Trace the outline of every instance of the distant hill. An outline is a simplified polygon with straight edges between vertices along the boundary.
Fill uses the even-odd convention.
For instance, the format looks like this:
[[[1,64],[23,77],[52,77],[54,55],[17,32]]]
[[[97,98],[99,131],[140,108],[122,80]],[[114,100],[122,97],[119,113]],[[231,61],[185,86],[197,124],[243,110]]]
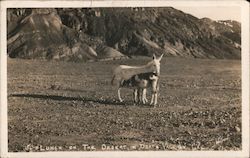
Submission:
[[[114,59],[137,55],[150,56],[154,53],[159,54],[163,53],[167,56],[176,56],[198,58],[241,59],[241,23],[234,21],[214,21],[207,18],[199,19],[169,6],[164,8],[106,8],[82,9],[78,8],[74,9],[65,8],[61,9],[8,9],[8,56],[15,58],[32,58],[52,59],[78,61],[93,60],[107,58]]]

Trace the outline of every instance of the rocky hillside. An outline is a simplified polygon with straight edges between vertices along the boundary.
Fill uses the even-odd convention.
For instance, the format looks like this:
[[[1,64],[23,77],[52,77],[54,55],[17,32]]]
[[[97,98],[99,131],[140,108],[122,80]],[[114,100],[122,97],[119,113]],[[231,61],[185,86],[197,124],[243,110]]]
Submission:
[[[75,61],[80,61],[102,59],[116,59],[139,55],[150,56],[154,53],[159,54],[163,53],[167,56],[176,56],[200,58],[241,59],[241,23],[234,21],[214,21],[208,18],[200,19],[170,7],[164,8],[115,8],[75,9],[8,9],[8,56],[15,58],[30,58],[53,59]]]

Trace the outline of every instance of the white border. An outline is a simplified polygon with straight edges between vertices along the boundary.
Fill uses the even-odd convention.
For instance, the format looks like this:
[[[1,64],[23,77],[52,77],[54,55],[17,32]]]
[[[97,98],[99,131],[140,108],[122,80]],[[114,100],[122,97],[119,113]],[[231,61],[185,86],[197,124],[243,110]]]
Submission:
[[[250,106],[249,97],[250,96],[249,91],[250,86],[249,85],[249,67],[250,61],[249,52],[250,54],[249,45],[250,32],[249,27],[250,23],[249,14],[250,13],[249,10],[250,6],[249,4],[245,4],[247,5],[242,6],[241,16],[242,26],[242,35],[241,39],[242,43],[242,60],[241,58],[242,64],[242,128],[242,143],[243,151],[247,151],[248,149],[248,157],[250,157],[249,152],[249,142],[250,138],[249,137],[249,118],[250,111],[249,106]],[[248,16],[243,16],[246,15]]]
[[[1,119],[0,124],[1,125],[0,134],[1,145],[0,152],[0,157],[4,158],[9,157],[31,158],[46,157],[97,157],[95,158],[103,157],[107,158],[120,157],[146,157],[150,158],[157,157],[197,157],[223,157],[234,158],[238,157],[247,158],[249,157],[249,4],[245,1],[234,1],[228,0],[230,1],[3,1],[0,3],[1,7],[1,17],[0,15],[1,22],[0,37],[1,41],[0,54],[1,67],[0,71],[1,75],[0,86],[1,93],[0,100]],[[7,49],[6,38],[7,40],[6,19],[6,8],[51,8],[58,7],[56,8],[67,7],[75,8],[84,7],[138,7],[141,6],[147,7],[188,6],[241,6],[242,40],[242,106],[242,151],[145,151],[110,152],[103,151],[93,152],[37,152],[33,153],[17,152],[19,153],[8,152],[8,145],[7,138],[8,134],[7,123]]]
[[[61,0],[63,1],[57,0],[46,1],[33,0],[25,1],[27,0],[16,1],[18,0],[12,1],[2,1],[2,3],[3,7],[16,8],[18,7],[23,8],[58,8],[69,7],[73,8],[90,7],[153,7],[182,6],[198,6],[196,7],[205,6],[243,6],[243,4],[247,5],[247,2],[240,0],[226,0],[222,1],[210,0],[211,1],[205,0],[200,1],[194,0],[176,0],[178,1],[170,0],[155,0],[157,1],[147,0],[143,1],[141,0],[137,1],[131,0],[120,0],[114,1],[106,0],[100,1],[102,0],[97,1],[91,0],[93,1],[87,0],[75,0],[71,1],[67,0]]]
[[[1,42],[0,51],[0,62],[1,60],[0,72],[1,76],[0,81],[0,117],[0,141],[1,139],[0,145],[1,143],[0,150],[0,157],[6,157],[8,149],[7,150],[8,144],[7,134],[8,136],[7,120],[7,37],[6,18],[6,12],[3,8],[2,10],[2,4],[0,4],[1,6],[1,11],[0,9],[1,14],[0,18],[1,22],[0,21],[1,26],[0,31],[0,38]]]

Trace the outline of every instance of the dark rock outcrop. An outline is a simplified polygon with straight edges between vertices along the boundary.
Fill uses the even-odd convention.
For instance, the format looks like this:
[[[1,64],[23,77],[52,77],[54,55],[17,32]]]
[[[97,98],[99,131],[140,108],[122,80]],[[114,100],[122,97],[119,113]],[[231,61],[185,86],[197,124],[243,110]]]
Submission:
[[[65,60],[78,61],[92,59],[96,58],[97,54],[92,48],[85,43],[80,42],[79,38],[79,34],[75,30],[63,25],[61,19],[58,15],[56,10],[44,9],[33,9],[31,14],[19,19],[18,23],[15,28],[9,33],[8,38],[8,55],[13,58],[18,57],[18,58],[35,59],[50,59]],[[9,21],[8,26],[10,28],[14,28]]]

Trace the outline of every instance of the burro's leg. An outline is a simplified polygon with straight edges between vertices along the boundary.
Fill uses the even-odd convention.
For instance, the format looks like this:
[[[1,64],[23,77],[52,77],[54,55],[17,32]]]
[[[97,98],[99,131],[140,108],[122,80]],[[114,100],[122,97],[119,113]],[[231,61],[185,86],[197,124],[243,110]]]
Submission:
[[[138,88],[138,94],[137,92],[138,95],[139,103],[141,103],[143,98],[142,95],[142,89],[140,88]]]
[[[155,92],[152,92],[151,98],[150,105],[153,105],[154,104],[155,96]]]
[[[158,90],[157,85],[153,84],[152,91],[152,95],[150,105],[154,105],[154,108],[157,104]]]
[[[153,104],[155,108],[158,102],[159,86],[160,85],[156,85],[156,88],[154,94],[154,99]]]
[[[148,102],[148,101],[146,97],[147,90],[148,89],[144,88],[142,90],[142,103],[144,104]]]
[[[119,87],[117,91],[118,93],[118,98],[120,102],[123,102],[123,98],[122,100],[120,93],[121,88]]]
[[[134,102],[137,103],[138,103],[139,99],[138,101],[138,89],[136,87],[134,90],[133,96],[134,94]]]
[[[154,108],[157,104],[157,100],[158,96],[159,88],[158,78],[154,78],[154,80],[152,82],[152,88],[151,86],[152,90],[152,94],[151,101],[150,105],[154,105]]]
[[[157,104],[158,94],[157,92],[153,92],[152,95],[150,105],[154,105],[154,108]]]
[[[154,108],[157,104],[158,94],[156,91],[154,99]]]

